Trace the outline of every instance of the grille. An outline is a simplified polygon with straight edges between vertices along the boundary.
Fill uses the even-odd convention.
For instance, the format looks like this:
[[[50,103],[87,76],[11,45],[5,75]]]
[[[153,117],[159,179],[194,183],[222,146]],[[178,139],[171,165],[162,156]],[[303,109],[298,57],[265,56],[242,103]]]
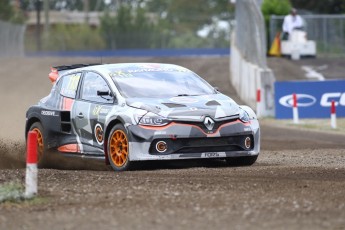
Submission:
[[[203,138],[195,138],[161,139],[156,139],[151,142],[150,150],[150,154],[156,155],[167,154],[191,153],[210,152],[236,151],[251,150],[253,147],[253,135],[242,135],[240,136],[221,137]],[[155,147],[157,142],[162,141],[166,142],[168,147],[166,152],[162,153],[158,152]],[[252,146],[248,149],[245,148],[244,144],[246,136],[252,138]]]

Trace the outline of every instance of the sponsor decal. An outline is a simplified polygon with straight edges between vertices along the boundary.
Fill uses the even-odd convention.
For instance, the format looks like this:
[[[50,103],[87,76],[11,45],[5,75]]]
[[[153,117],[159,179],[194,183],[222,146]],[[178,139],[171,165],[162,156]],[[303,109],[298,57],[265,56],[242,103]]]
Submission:
[[[95,126],[94,131],[96,140],[99,145],[102,145],[104,143],[103,134],[103,129],[102,127],[98,122]]]
[[[127,78],[134,77],[134,75],[131,75],[133,74],[126,72],[121,71],[123,70],[118,70],[120,71],[116,71],[110,74],[112,76],[110,77],[123,78]]]
[[[314,96],[306,94],[296,94],[297,98],[297,103],[298,107],[306,107],[314,105],[316,103],[316,99]],[[281,97],[279,100],[279,103],[284,106],[289,108],[293,107],[293,96],[292,94]]]
[[[226,157],[226,154],[223,152],[204,152],[206,153],[202,153],[201,157],[206,158],[213,158]]]
[[[96,106],[95,106],[92,112],[93,115],[96,116],[100,115],[100,114],[102,115],[107,114],[109,113],[109,109],[107,108],[103,108],[103,106],[98,105]]]
[[[194,103],[198,102],[198,100],[194,98],[186,97],[174,97],[169,100],[176,103],[186,103],[186,104],[190,103]]]
[[[41,115],[46,116],[60,116],[56,114],[55,111],[48,111],[42,110],[41,113]]]
[[[140,69],[128,70],[128,73],[134,73],[151,72],[188,72],[187,69],[179,68],[144,68]]]
[[[204,124],[206,128],[210,131],[212,131],[213,128],[215,123],[210,117],[206,117],[204,120]]]
[[[168,133],[165,131],[157,131],[156,130],[155,135],[165,135]]]

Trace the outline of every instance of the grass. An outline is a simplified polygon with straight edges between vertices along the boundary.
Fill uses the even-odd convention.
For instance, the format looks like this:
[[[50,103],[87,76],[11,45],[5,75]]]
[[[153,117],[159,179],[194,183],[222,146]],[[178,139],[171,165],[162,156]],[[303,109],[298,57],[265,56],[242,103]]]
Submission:
[[[20,204],[18,203],[29,205],[36,205],[43,204],[47,202],[47,198],[41,197],[25,198],[24,193],[25,188],[20,182],[16,181],[14,182],[10,182],[2,184],[0,184],[0,204]]]
[[[17,202],[21,201],[25,199],[24,194],[24,187],[18,182],[11,182],[4,184],[0,185],[0,203],[7,202]]]
[[[290,127],[304,129],[315,130],[320,131],[331,132],[341,134],[345,134],[345,118],[337,118],[337,128],[335,129],[331,128],[330,121],[330,119],[301,119],[299,120],[299,124],[294,124],[292,120],[293,119],[282,119],[280,120],[272,118],[264,118],[260,121],[264,124],[271,124],[283,127]]]

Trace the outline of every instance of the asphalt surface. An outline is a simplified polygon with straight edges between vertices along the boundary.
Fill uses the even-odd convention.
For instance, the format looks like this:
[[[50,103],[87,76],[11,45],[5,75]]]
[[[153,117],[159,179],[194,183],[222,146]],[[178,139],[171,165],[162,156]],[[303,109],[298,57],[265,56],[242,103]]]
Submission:
[[[137,229],[345,229],[345,135],[323,133],[305,130],[283,129],[263,121],[261,128],[262,135],[261,146],[262,150],[257,162],[252,167],[229,167],[222,161],[148,162],[137,166],[135,170],[121,173],[115,173],[101,162],[83,160],[77,162],[71,159],[56,162],[53,168],[39,170],[39,197],[35,200],[17,203],[7,202],[0,204],[0,229]],[[47,77],[49,66],[76,62],[76,59],[63,59],[53,58],[33,59],[3,60],[4,65],[0,66],[0,95],[8,101],[1,115],[0,155],[0,186],[13,180],[23,184],[25,172],[23,161],[25,149],[23,134],[25,119],[25,112],[28,106],[35,103],[49,92],[51,86]],[[218,58],[169,58],[159,59],[145,58],[129,60],[125,59],[110,59],[106,62],[144,61],[163,62],[180,64],[195,71],[223,92],[237,99],[229,82],[229,58]],[[292,63],[277,60],[278,69]],[[95,62],[90,59],[83,59],[78,61]],[[290,76],[278,76],[283,79]]]

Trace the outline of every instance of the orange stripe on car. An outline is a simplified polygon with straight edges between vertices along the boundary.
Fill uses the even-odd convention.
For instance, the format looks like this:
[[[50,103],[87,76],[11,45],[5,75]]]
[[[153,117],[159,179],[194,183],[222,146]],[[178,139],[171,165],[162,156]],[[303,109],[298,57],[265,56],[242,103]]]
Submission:
[[[71,152],[76,153],[80,152],[79,145],[77,144],[69,144],[61,146],[58,149],[58,151],[63,152]]]
[[[74,100],[74,99],[64,97],[63,102],[63,109],[69,111],[71,111]]]
[[[250,122],[244,123],[239,120],[237,120],[232,122],[226,123],[224,124],[219,127],[218,128],[214,133],[207,133],[199,127],[195,125],[189,124],[184,124],[173,122],[165,126],[160,127],[154,126],[149,126],[139,125],[141,128],[153,130],[164,130],[172,126],[177,126],[175,125],[182,126],[190,126],[198,129],[203,133],[209,137],[209,136],[213,136],[217,134],[220,130],[221,129],[227,126],[233,125],[239,123],[241,123],[246,126],[250,126]]]

